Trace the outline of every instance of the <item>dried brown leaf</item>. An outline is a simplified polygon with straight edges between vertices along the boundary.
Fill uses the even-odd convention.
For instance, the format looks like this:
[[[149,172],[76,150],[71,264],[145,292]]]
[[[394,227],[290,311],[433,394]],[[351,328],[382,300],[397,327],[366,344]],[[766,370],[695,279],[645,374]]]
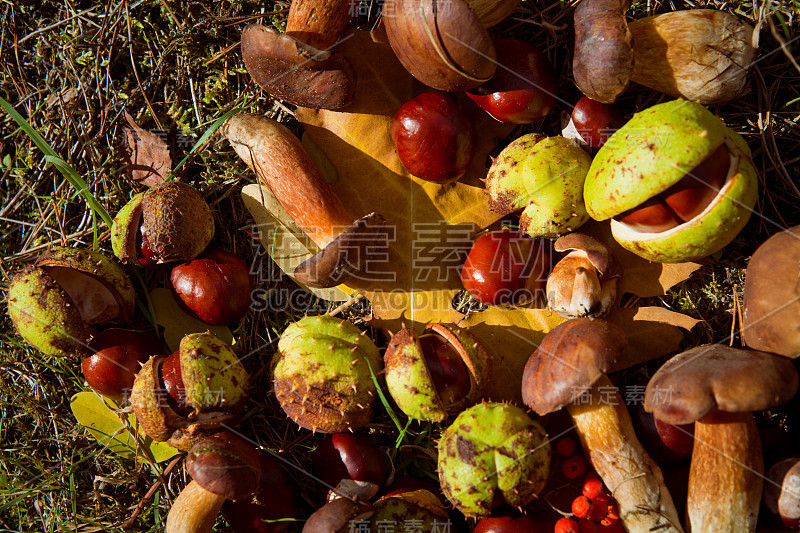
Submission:
[[[123,170],[129,174],[133,180],[151,187],[161,184],[165,181],[173,165],[171,153],[167,144],[162,138],[152,132],[145,130],[138,126],[130,114],[124,111],[122,128],[124,133],[121,146]]]

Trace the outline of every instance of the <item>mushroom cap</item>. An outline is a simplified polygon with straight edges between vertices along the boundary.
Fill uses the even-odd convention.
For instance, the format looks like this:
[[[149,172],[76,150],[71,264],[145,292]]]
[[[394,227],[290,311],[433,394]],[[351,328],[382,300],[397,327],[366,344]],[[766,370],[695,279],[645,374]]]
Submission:
[[[629,0],[589,0],[580,3],[575,10],[575,47],[573,59],[573,73],[576,84],[585,95],[595,100],[605,103],[612,103],[626,88],[633,74],[634,62],[634,43],[625,16],[629,6]]]
[[[793,397],[798,388],[798,374],[791,362],[768,353],[749,350],[743,350],[715,344],[697,347],[675,356],[662,366],[651,379],[646,388],[644,408],[658,419],[674,425],[693,423],[716,410],[733,413],[763,410],[785,403]]]
[[[624,331],[614,324],[600,319],[578,318],[562,323],[547,334],[526,364],[523,375],[522,392],[524,403],[541,416],[562,408],[591,388],[596,381],[610,368],[626,345],[627,341]]]
[[[260,461],[257,450],[250,442],[228,430],[199,438],[192,447],[186,459],[187,471],[205,490],[235,501],[250,499],[257,490],[261,473]]]
[[[296,280],[309,287],[320,288],[333,287],[364,274],[369,274],[365,270],[370,262],[388,254],[388,230],[384,217],[377,213],[371,213],[358,220],[329,243],[319,252],[296,267],[294,274]]]
[[[254,23],[247,26],[243,31],[241,39],[241,50],[246,69],[260,87],[269,93],[294,105],[312,108],[339,109],[351,104],[354,96],[356,75],[349,60],[340,54],[319,50],[305,44],[289,35],[279,33],[273,29]]]
[[[748,347],[793,358],[800,355],[800,277],[800,226],[796,226],[771,237],[758,248],[748,263],[744,293],[743,335]]]

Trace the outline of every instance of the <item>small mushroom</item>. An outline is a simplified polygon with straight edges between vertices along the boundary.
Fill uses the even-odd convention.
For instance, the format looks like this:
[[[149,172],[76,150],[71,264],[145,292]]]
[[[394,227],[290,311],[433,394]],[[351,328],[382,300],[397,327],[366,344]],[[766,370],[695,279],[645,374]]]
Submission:
[[[580,318],[565,322],[548,333],[526,364],[523,376],[522,393],[525,404],[542,416],[566,406],[573,420],[578,435],[592,465],[619,504],[619,516],[628,532],[682,532],[678,515],[660,469],[643,448],[635,435],[630,415],[616,389],[605,374],[627,343],[624,332],[617,326],[601,319]]]
[[[771,237],[758,248],[748,263],[744,293],[743,335],[748,347],[793,358],[800,355],[800,285],[797,281],[800,277],[800,226],[796,226]]]
[[[578,233],[570,233],[558,239],[553,245],[556,252],[570,252],[557,263],[548,277],[546,288],[548,309],[565,318],[598,317],[606,315],[616,298],[617,283],[622,274],[621,269],[615,259],[606,246],[589,236]]]
[[[166,522],[165,533],[209,533],[226,499],[236,501],[250,498],[257,489],[261,473],[260,464],[257,450],[243,438],[227,431],[208,436],[197,440],[186,459],[187,469],[193,479],[181,492],[169,511]]]
[[[266,117],[239,113],[230,118],[223,126],[223,132],[238,154],[269,188],[292,219],[320,247],[321,251],[297,267],[294,274],[296,280],[310,287],[324,288],[346,283],[352,278],[358,279],[372,259],[386,253],[388,237],[385,220],[380,214],[370,213],[354,222],[328,183],[314,164],[298,139],[283,125]]]
[[[699,532],[725,531],[732,532],[755,532],[762,489],[764,468],[760,436],[751,412],[770,408],[786,402],[794,396],[798,386],[798,373],[788,360],[763,352],[741,350],[721,345],[706,345],[686,351],[671,359],[658,370],[647,385],[644,408],[658,419],[671,424],[695,423],[694,442],[687,497],[687,518],[689,530]]]
[[[352,4],[351,0],[295,0],[290,7],[285,34],[281,34],[273,29],[254,23],[247,26],[242,33],[241,46],[245,67],[256,82],[266,91],[294,105],[313,108],[340,109],[350,104],[354,97],[356,76],[351,64],[343,55],[330,51],[349,21]]]
[[[677,11],[638,20],[628,24],[624,16],[630,5],[628,0],[584,0],[575,10],[575,52],[573,62],[573,72],[576,84],[589,97],[604,103],[611,103],[623,92],[631,81],[668,94],[705,104],[720,103],[733,99],[742,92],[747,81],[746,74],[755,52],[752,43],[753,28],[729,13],[708,9]]]

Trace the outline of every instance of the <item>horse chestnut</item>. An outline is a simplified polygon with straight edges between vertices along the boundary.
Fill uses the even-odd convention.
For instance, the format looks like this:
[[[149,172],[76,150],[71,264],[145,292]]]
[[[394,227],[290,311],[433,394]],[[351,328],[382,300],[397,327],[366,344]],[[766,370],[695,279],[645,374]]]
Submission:
[[[360,481],[369,482],[379,486],[383,484],[387,473],[385,455],[368,437],[349,433],[335,433],[325,438],[315,451],[312,457],[312,473],[325,484],[325,491],[336,487],[342,479],[349,479]]]
[[[502,304],[515,305],[529,302],[544,294],[547,275],[550,269],[549,259],[544,249],[537,241],[510,230],[504,229],[483,234],[475,241],[461,270],[461,280],[464,287],[473,298],[485,304],[492,305]]]
[[[401,163],[413,176],[438,183],[445,183],[457,180],[465,173],[476,149],[476,134],[472,122],[452,95],[443,92],[429,91],[421,94],[402,105],[394,117],[391,132]]]
[[[516,39],[498,39],[494,44],[497,54],[499,67],[491,80],[466,93],[476,104],[498,121],[519,124],[528,124],[545,117],[550,111],[555,103],[558,87],[556,74],[546,57],[540,50],[527,42]]]
[[[88,347],[93,354],[82,357],[82,370],[85,378],[90,387],[97,392],[116,401],[122,400],[133,386],[135,375],[150,356],[162,353],[162,348],[157,340],[150,334],[140,331],[112,328],[103,331],[94,337]]]
[[[180,299],[200,320],[213,325],[226,325],[240,320],[248,311],[251,301],[252,282],[247,265],[235,254],[219,249],[211,249],[206,251],[196,259],[173,268],[170,278],[175,293]]]
[[[618,107],[614,104],[607,104],[599,102],[583,96],[575,105],[571,114],[571,121],[575,129],[580,135],[583,140],[593,148],[600,148],[612,134],[624,124],[624,118]]]

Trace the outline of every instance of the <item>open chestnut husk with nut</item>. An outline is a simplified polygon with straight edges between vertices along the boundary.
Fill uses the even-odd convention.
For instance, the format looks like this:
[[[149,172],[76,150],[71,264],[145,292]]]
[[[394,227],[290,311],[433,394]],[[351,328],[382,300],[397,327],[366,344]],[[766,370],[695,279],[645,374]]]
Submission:
[[[682,99],[656,105],[638,113],[612,136],[598,152],[591,165],[584,186],[584,197],[588,214],[597,220],[611,219],[612,236],[626,249],[648,260],[665,263],[691,261],[710,255],[727,245],[747,223],[757,196],[757,174],[751,160],[751,152],[744,140],[701,105]]]
[[[232,348],[211,333],[197,333],[187,335],[181,340],[179,350],[169,356],[154,356],[147,361],[136,376],[131,394],[131,401],[137,419],[143,431],[157,442],[167,441],[171,446],[183,450],[190,448],[196,435],[206,431],[216,430],[238,418],[247,400],[249,377]]]
[[[178,181],[169,181],[138,194],[119,211],[114,220],[111,232],[111,241],[115,255],[124,263],[144,266],[172,261],[188,261],[199,255],[207,246],[213,237],[215,229],[209,206],[198,192],[190,186]]]
[[[87,352],[87,343],[94,331],[95,325],[129,321],[133,313],[135,296],[133,286],[128,277],[119,265],[98,252],[73,248],[53,247],[38,258],[35,264],[24,269],[12,278],[8,294],[9,314],[21,336],[31,345],[43,353],[50,355],[70,355],[78,357]]]
[[[483,345],[469,331],[450,324],[434,323],[426,326],[422,335],[418,336],[413,329],[403,329],[394,334],[384,355],[386,383],[392,397],[403,412],[411,418],[422,421],[442,421],[449,415],[457,412],[481,399],[486,391],[491,378],[492,358]]]

